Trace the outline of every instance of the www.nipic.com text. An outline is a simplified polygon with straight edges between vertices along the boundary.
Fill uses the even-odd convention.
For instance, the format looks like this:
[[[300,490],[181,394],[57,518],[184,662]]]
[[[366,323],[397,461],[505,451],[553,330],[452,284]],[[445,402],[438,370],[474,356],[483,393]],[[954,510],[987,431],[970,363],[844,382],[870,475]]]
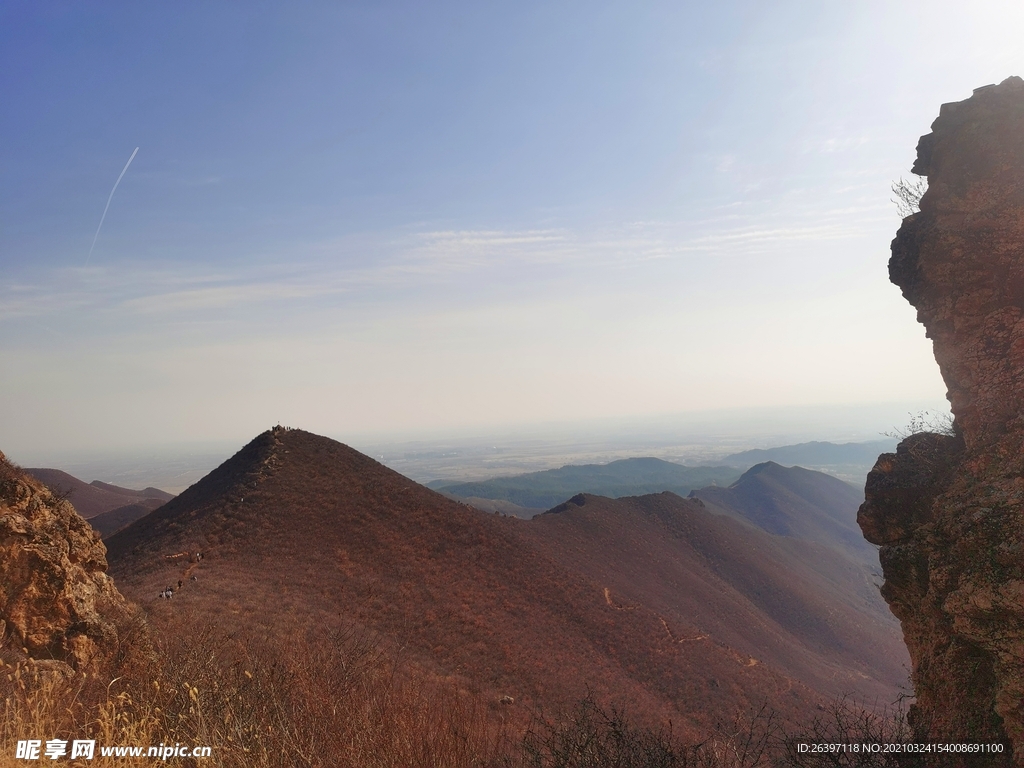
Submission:
[[[96,755],[97,749],[95,740],[74,740],[70,743],[65,740],[53,739],[51,740],[22,740],[17,742],[15,759],[34,760],[46,759],[55,760],[62,757],[91,760]],[[144,747],[140,746],[100,746],[97,751],[101,757],[154,757],[165,760],[172,757],[209,757],[212,751],[210,746],[189,747],[178,744],[171,745],[162,743],[157,746]]]

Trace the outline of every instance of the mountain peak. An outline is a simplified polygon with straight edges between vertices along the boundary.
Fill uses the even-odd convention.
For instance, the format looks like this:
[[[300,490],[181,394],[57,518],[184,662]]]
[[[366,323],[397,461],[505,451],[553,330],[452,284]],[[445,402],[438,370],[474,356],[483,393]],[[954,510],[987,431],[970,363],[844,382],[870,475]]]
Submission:
[[[763,475],[776,476],[785,474],[788,468],[774,461],[769,460],[755,465],[746,471],[737,482],[741,482],[744,478],[751,477],[758,475]]]
[[[209,545],[238,528],[257,522],[261,528],[279,523],[278,518],[284,507],[289,509],[290,526],[313,514],[309,507],[309,500],[317,497],[324,486],[334,488],[337,493],[365,485],[419,486],[369,457],[337,441],[299,429],[276,426],[258,435],[227,460],[173,500],[111,537],[106,543],[112,553],[123,554],[127,549],[144,544],[162,531],[178,529],[192,533],[191,546]],[[263,504],[266,484],[281,472],[287,484],[287,504],[268,509]]]
[[[856,524],[856,511],[863,499],[862,493],[843,481],[824,473],[799,467],[785,467],[772,460],[753,466],[728,488],[708,487],[692,492],[691,497],[700,498],[714,510],[743,519],[773,534],[803,538],[843,550],[860,560],[874,561],[876,557],[873,547],[866,542]]]

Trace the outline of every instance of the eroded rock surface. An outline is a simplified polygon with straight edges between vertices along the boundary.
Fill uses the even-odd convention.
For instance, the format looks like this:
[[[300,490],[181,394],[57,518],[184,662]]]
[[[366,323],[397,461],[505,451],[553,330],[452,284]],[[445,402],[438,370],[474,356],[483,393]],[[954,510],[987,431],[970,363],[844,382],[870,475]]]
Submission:
[[[14,467],[0,453],[0,643],[15,652],[24,651],[32,658],[59,661],[81,671],[95,670],[118,652],[118,626],[129,626],[132,609],[116,589],[106,570],[105,548],[89,524],[79,516],[69,502],[52,494],[45,486]]]
[[[913,662],[913,677],[917,701],[911,716],[920,736],[941,740],[993,741],[1010,737],[1017,765],[1024,765],[1024,80],[1013,76],[997,86],[982,87],[964,102],[943,105],[930,133],[920,140],[914,172],[929,178],[919,212],[905,219],[893,244],[889,276],[915,308],[932,342],[955,418],[952,435],[916,435],[902,442],[896,453],[882,455],[869,477],[859,521],[867,539],[879,545],[885,580],[883,595],[902,624]]]

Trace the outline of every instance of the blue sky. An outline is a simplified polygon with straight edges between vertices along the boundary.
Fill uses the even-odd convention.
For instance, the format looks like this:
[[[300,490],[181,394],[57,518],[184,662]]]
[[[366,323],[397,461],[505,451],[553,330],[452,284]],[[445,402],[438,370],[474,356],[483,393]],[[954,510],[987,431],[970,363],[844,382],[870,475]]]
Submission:
[[[642,417],[711,409],[942,401],[944,389],[913,311],[887,281],[888,245],[899,223],[888,185],[910,169],[916,143],[944,102],[967,98],[973,88],[1024,72],[1022,10],[1012,3],[838,3],[216,3],[7,3],[0,5],[0,354],[0,449],[15,455],[49,446],[107,447],[189,440],[244,440],[277,421],[336,436],[480,430],[555,421]],[[112,186],[135,147],[140,149],[117,189],[90,258],[89,250]]]

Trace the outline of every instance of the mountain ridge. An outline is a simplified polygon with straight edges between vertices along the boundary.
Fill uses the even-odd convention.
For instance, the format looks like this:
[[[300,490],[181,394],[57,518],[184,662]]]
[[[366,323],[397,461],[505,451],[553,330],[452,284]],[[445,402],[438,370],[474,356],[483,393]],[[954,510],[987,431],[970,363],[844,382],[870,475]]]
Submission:
[[[154,488],[148,488],[141,491],[123,488],[99,481],[87,483],[62,470],[50,468],[25,468],[23,471],[41,482],[58,495],[64,497],[74,505],[77,512],[87,520],[120,507],[138,503],[143,499],[154,499],[162,503],[173,498],[173,494]]]
[[[825,441],[814,441],[762,449],[752,449],[728,455],[722,460],[726,465],[748,467],[767,461],[773,461],[785,465],[823,465],[872,463],[879,453],[892,449],[897,441],[893,439],[858,442],[836,443]]]
[[[508,502],[523,508],[548,509],[576,494],[584,492],[615,498],[669,490],[682,495],[702,486],[718,483],[729,484],[740,474],[732,467],[687,466],[651,457],[633,457],[602,464],[568,465],[555,469],[472,482],[433,481],[426,486],[458,498],[480,498]]]
[[[863,493],[838,478],[801,467],[785,467],[770,461],[750,467],[735,483],[726,488],[704,488],[691,492],[690,497],[700,499],[713,511],[742,519],[772,534],[801,538],[835,548],[861,561],[876,566],[878,562],[876,548],[864,539],[857,524],[857,510],[863,501]]]

